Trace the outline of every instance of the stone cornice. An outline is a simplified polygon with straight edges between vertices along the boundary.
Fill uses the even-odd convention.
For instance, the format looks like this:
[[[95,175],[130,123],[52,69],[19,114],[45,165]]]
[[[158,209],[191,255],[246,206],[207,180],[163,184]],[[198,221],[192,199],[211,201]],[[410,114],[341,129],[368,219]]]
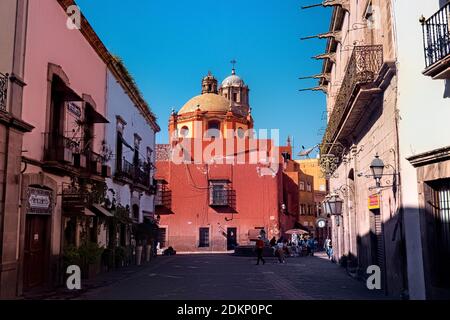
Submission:
[[[445,147],[426,152],[405,158],[415,167],[419,167],[430,164],[447,160],[450,160],[450,146],[446,146],[448,147]]]
[[[35,128],[32,125],[24,121],[13,116],[9,113],[3,112],[0,111],[0,123],[4,124],[8,127],[9,127],[13,128],[22,132],[30,132]]]

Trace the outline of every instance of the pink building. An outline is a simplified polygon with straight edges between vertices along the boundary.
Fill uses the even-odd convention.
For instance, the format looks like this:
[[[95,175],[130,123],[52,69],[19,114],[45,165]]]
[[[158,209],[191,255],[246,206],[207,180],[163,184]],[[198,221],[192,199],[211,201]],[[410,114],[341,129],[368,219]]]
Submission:
[[[0,297],[11,298],[38,288],[49,287],[62,283],[65,272],[64,266],[71,263],[63,258],[63,253],[84,244],[105,245],[114,234],[108,230],[113,214],[106,209],[106,179],[111,177],[110,160],[107,155],[108,137],[106,133],[106,124],[116,125],[116,115],[109,115],[113,120],[107,119],[108,76],[121,89],[122,99],[129,97],[131,106],[137,110],[127,112],[142,112],[152,133],[144,139],[149,146],[154,146],[154,133],[159,130],[155,119],[124,66],[118,66],[117,60],[108,51],[84,17],[80,16],[80,28],[70,27],[75,2],[71,0],[46,0],[36,1],[18,0],[0,4],[0,33],[6,44],[1,50],[0,61],[0,163],[2,168],[7,167],[6,173],[0,172],[0,195],[5,188],[9,201],[4,201],[0,196],[0,243],[2,247],[0,261]],[[150,192],[151,173],[139,175],[144,191]],[[81,271],[83,276],[99,272],[100,262],[91,269],[91,265]],[[149,211],[153,210],[152,196],[148,196],[147,206]],[[4,119],[9,119],[7,127],[3,125]],[[140,131],[147,132],[144,124]],[[110,106],[111,112],[117,110]]]

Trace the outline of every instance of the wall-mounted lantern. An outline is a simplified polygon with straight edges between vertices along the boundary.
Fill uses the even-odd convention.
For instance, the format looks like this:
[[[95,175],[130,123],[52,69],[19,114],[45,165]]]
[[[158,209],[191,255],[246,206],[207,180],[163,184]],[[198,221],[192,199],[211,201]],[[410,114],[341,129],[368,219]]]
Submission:
[[[377,153],[374,159],[373,159],[371,163],[370,168],[372,172],[373,177],[376,181],[376,187],[380,187],[381,185],[381,178],[382,178],[385,165],[383,161],[379,158],[378,154]]]

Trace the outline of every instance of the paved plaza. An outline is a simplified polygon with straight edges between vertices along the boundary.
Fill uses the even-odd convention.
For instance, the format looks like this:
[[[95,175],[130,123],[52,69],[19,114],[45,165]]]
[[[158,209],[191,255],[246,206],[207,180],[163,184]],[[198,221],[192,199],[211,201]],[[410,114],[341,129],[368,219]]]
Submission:
[[[322,256],[289,258],[286,264],[278,264],[275,258],[266,258],[266,265],[255,265],[256,259],[251,257],[239,257],[223,254],[213,255],[179,255],[168,257],[158,257],[149,264],[138,267],[127,268],[98,276],[94,283],[90,283],[91,288],[74,298],[79,299],[116,299],[191,300],[204,299],[211,300],[231,299],[235,300],[248,299],[252,300],[263,299],[289,300],[342,299],[352,300],[359,299],[386,299],[382,292],[368,290],[363,282],[351,278],[344,269],[330,262]]]

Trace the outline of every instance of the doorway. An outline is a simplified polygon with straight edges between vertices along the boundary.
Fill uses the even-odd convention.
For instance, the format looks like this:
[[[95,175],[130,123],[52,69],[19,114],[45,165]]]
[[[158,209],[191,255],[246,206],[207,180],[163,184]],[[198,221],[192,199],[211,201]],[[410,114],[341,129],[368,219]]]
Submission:
[[[48,258],[47,240],[48,232],[48,221],[49,217],[45,215],[27,215],[26,220],[26,224],[24,254],[24,289],[27,290],[44,284],[46,280],[46,274]]]
[[[227,228],[227,250],[234,250],[237,245],[237,228],[233,227],[234,228]]]

